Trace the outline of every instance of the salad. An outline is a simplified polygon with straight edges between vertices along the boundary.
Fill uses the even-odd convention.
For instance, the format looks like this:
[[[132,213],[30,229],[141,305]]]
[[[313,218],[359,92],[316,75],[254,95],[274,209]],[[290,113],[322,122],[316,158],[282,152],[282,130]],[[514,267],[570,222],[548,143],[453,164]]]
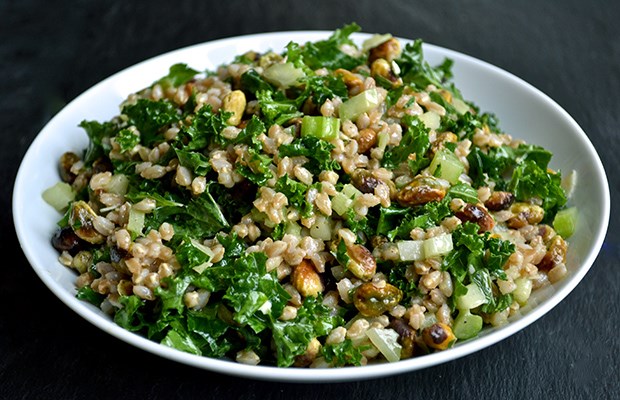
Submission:
[[[315,42],[289,43],[283,51],[247,52],[212,71],[198,71],[185,64],[172,64],[167,75],[122,101],[118,115],[107,121],[81,121],[90,145],[80,154],[65,152],[59,160],[60,180],[43,193],[43,198],[60,212],[58,228],[51,239],[61,263],[76,271],[76,297],[103,309],[119,326],[167,346],[198,355],[282,367],[337,367],[406,359],[446,349],[474,337],[487,325],[500,326],[527,304],[531,292],[565,277],[567,247],[577,219],[577,210],[567,205],[574,177],[550,169],[551,152],[502,132],[496,117],[466,100],[452,82],[451,59],[433,67],[424,59],[421,39],[404,43],[389,34],[375,35],[358,44],[350,36],[361,28],[352,23],[334,31],[329,38]]]

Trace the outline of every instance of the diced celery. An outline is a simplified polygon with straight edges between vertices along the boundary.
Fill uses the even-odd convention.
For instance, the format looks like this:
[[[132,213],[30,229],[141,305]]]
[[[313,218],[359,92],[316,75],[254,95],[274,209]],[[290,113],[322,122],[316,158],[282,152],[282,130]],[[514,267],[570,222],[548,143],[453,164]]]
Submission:
[[[310,136],[329,141],[337,138],[340,128],[340,120],[336,118],[320,116],[305,116],[302,118],[301,131],[301,136]]]
[[[349,120],[354,121],[362,114],[371,110],[380,104],[380,99],[376,88],[371,88],[351,98],[339,106],[339,116],[341,120]]]
[[[252,219],[255,222],[262,222],[266,219],[266,215],[262,212],[258,211],[256,208],[252,208],[252,209],[250,212]]]
[[[483,320],[481,316],[473,314],[468,310],[460,310],[458,315],[454,322],[453,328],[453,332],[458,340],[465,340],[476,336],[481,330],[483,326]]]
[[[366,331],[366,334],[371,341],[389,362],[395,362],[400,360],[402,347],[398,342],[399,334],[392,329],[371,328]]]
[[[423,240],[404,240],[402,241],[397,241],[396,245],[399,251],[399,257],[400,261],[414,261],[421,260],[425,259],[424,250]]]
[[[76,194],[73,189],[68,183],[62,182],[57,182],[56,184],[50,187],[43,192],[42,195],[43,200],[59,212],[61,212],[66,209],[70,202],[72,202],[75,198]]]
[[[440,116],[436,113],[432,111],[428,111],[419,116],[419,119],[424,123],[426,127],[432,130],[437,130],[440,126],[441,121]]]
[[[112,177],[109,183],[105,187],[108,192],[123,196],[127,193],[128,186],[129,184],[129,180],[127,176],[123,174],[116,174],[112,176]]]
[[[267,218],[265,218],[263,222],[265,226],[266,226],[270,228],[275,228],[276,225],[277,227],[277,223],[276,223],[271,220]]]
[[[356,188],[356,187],[351,184],[344,184],[343,187],[342,192],[346,197],[355,199],[357,197],[362,195],[362,192]]]
[[[141,235],[144,227],[145,219],[145,213],[141,211],[136,210],[132,207],[129,212],[127,227],[127,230],[136,235]]]
[[[466,286],[467,292],[465,295],[460,296],[456,298],[456,305],[459,310],[469,310],[477,307],[488,302],[484,294],[476,283],[472,283]]]
[[[471,109],[470,108],[463,100],[453,97],[452,100],[452,104],[453,106],[459,114],[464,114]]]
[[[339,192],[334,195],[331,200],[332,204],[332,209],[339,215],[344,215],[352,205],[353,201],[344,194]]]
[[[369,38],[365,40],[362,44],[362,50],[363,52],[367,52],[371,49],[380,45],[392,38],[392,35],[388,33],[389,34],[376,34]]]
[[[321,215],[317,215],[314,224],[310,228],[310,236],[316,239],[325,240],[323,241],[331,240],[332,236],[332,228],[331,219]]]
[[[377,147],[382,151],[384,151],[389,141],[389,134],[387,131],[383,130],[377,134]]]
[[[442,149],[436,153],[429,167],[430,172],[440,178],[447,180],[453,185],[457,183],[461,174],[464,172],[464,166],[455,154],[446,149]]]
[[[425,258],[429,258],[446,254],[453,250],[452,234],[441,234],[437,236],[427,239],[423,241],[423,251]]]
[[[525,306],[531,294],[532,290],[532,282],[530,279],[521,277],[516,279],[515,282],[516,286],[515,290],[511,293],[514,300],[521,306]]]
[[[438,322],[435,314],[427,312],[425,315],[424,321],[422,323],[420,327],[422,330],[431,326]]]
[[[558,212],[555,217],[553,222],[553,226],[557,234],[559,234],[563,238],[567,238],[573,235],[575,231],[578,219],[578,212],[576,207],[572,207],[564,209]]]
[[[297,237],[301,237],[301,227],[297,222],[293,221],[288,221],[285,225],[285,234],[289,234]]]
[[[305,76],[304,72],[300,68],[296,68],[292,63],[286,62],[288,63],[279,63],[273,64],[263,72],[263,77],[268,81],[279,87],[286,88],[292,86]]]

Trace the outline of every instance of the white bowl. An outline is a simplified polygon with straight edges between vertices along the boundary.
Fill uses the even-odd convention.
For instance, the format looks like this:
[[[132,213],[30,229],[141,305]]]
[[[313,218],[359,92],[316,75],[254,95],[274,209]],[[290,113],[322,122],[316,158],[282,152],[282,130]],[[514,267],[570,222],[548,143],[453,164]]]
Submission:
[[[122,340],[152,353],[186,364],[222,373],[264,380],[315,382],[359,380],[397,374],[420,369],[456,359],[489,346],[521,330],[548,312],[571,292],[591,267],[600,249],[608,227],[610,204],[608,184],[603,166],[593,146],[584,132],[565,110],[540,91],[506,71],[466,55],[429,44],[424,45],[425,57],[431,65],[439,64],[446,56],[454,60],[454,81],[465,97],[478,105],[482,110],[496,113],[502,130],[530,143],[541,145],[555,153],[550,167],[564,171],[577,170],[578,185],[570,202],[578,207],[580,215],[578,227],[570,242],[567,265],[569,273],[563,280],[533,294],[529,305],[502,327],[485,329],[477,338],[462,342],[448,350],[394,363],[335,369],[304,369],[251,366],[189,354],[159,344],[121,328],[97,308],[75,297],[75,273],[58,262],[58,255],[49,242],[60,215],[42,200],[41,192],[59,180],[57,168],[59,158],[67,149],[80,153],[87,145],[87,137],[78,124],[83,120],[108,120],[119,112],[119,104],[131,93],[143,88],[167,73],[170,65],[183,62],[198,70],[214,70],[217,66],[231,61],[234,56],[250,50],[264,51],[269,50],[282,51],[289,41],[303,43],[327,38],[332,32],[318,31],[294,31],[241,36],[192,46],[161,55],[121,71],[89,89],[69,104],[48,123],[32,143],[21,164],[14,187],[13,208],[15,227],[20,244],[34,270],[49,289],[69,307],[94,325]],[[356,33],[353,38],[358,44],[370,35]]]

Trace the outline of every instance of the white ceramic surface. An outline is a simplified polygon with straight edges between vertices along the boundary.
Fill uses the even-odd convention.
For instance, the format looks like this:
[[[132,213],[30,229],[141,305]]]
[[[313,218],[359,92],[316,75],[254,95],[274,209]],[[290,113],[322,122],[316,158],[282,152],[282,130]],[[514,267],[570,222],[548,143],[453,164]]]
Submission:
[[[212,359],[189,354],[158,344],[121,328],[97,308],[75,298],[75,274],[57,261],[58,255],[49,242],[60,215],[42,200],[41,193],[59,179],[57,165],[60,155],[69,149],[80,153],[87,144],[87,137],[78,124],[83,120],[107,120],[119,113],[119,104],[131,93],[143,88],[167,73],[170,65],[183,62],[198,70],[214,70],[217,66],[231,61],[234,56],[249,50],[282,50],[289,41],[303,43],[329,37],[330,31],[294,31],[243,36],[209,42],[177,50],[148,60],[115,74],[83,93],[57,114],[38,135],[24,157],[15,182],[13,198],[13,211],[16,233],[26,257],[44,284],[70,308],[102,330],[130,344],[168,359],[221,373],[266,380],[309,382],[360,380],[408,372],[456,359],[489,346],[521,330],[548,312],[571,292],[591,267],[600,249],[607,230],[610,206],[608,183],[599,157],[583,130],[558,104],[537,89],[506,71],[466,55],[429,44],[424,45],[425,57],[431,65],[439,64],[446,56],[454,60],[454,82],[466,98],[476,103],[482,110],[496,113],[503,130],[530,143],[539,144],[555,153],[550,167],[564,171],[577,170],[578,186],[571,201],[581,211],[577,231],[571,239],[567,262],[569,273],[565,279],[543,291],[535,292],[529,306],[503,327],[484,330],[477,338],[459,343],[453,349],[395,363],[325,370],[317,369],[280,369],[273,367],[244,365],[229,361]],[[361,33],[352,36],[358,44],[370,35]]]

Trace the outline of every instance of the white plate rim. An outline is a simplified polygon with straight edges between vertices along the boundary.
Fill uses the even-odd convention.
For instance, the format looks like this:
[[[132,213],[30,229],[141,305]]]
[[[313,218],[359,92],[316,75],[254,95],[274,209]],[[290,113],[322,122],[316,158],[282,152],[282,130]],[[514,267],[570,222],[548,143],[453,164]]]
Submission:
[[[119,71],[83,92],[51,119],[32,142],[23,159],[15,179],[12,209],[15,228],[21,248],[35,272],[47,287],[66,305],[89,322],[118,339],[149,352],[174,361],[219,373],[262,380],[300,382],[332,382],[370,379],[414,371],[454,360],[483,349],[496,343],[523,329],[550,311],[574,289],[593,265],[603,243],[608,228],[610,209],[610,199],[608,183],[604,168],[596,151],[585,133],[573,118],[553,100],[538,89],[507,71],[481,60],[456,51],[424,42],[424,50],[438,52],[454,60],[474,63],[525,87],[535,95],[543,99],[567,120],[579,134],[587,150],[593,158],[603,192],[601,213],[603,226],[596,233],[591,250],[582,260],[581,266],[558,291],[521,318],[482,337],[465,342],[449,350],[402,361],[396,363],[332,369],[311,369],[281,368],[266,366],[252,366],[189,354],[159,344],[124,329],[98,314],[94,309],[63,288],[37,263],[36,250],[29,243],[20,208],[28,199],[23,198],[23,188],[28,182],[23,166],[33,158],[34,150],[51,124],[70,110],[71,105],[83,101],[102,87],[108,85],[120,76],[139,70],[149,63],[161,63],[165,60],[172,59],[182,53],[198,51],[207,47],[221,47],[232,46],[240,42],[256,40],[264,42],[291,40],[299,42],[324,38],[330,35],[332,31],[284,31],[244,35],[215,40],[178,49],[151,58]],[[353,34],[354,39],[368,38],[368,33]],[[398,38],[406,43],[410,39]],[[128,90],[138,90],[141,86]]]

